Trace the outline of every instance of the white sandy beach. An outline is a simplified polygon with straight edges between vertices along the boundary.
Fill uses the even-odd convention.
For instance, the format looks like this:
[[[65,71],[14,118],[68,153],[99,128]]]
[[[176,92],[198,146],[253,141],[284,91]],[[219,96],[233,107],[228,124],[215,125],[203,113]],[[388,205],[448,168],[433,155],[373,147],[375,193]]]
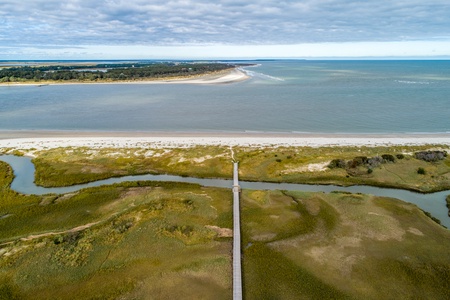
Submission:
[[[190,84],[220,84],[233,83],[243,81],[250,78],[245,72],[237,68],[224,72],[220,72],[216,74],[212,74],[191,78],[156,81],[150,83],[167,83]]]
[[[381,146],[404,145],[439,145],[450,146],[450,134],[386,135],[318,135],[284,134],[228,133],[213,134],[209,133],[190,133],[162,132],[158,133],[126,132],[66,132],[0,131],[0,150],[12,149],[25,150],[33,149],[40,150],[62,147],[79,147],[100,148],[104,147],[115,148],[168,148],[191,147],[202,145],[225,146],[279,147],[283,146],[308,146],[312,147],[331,146]]]

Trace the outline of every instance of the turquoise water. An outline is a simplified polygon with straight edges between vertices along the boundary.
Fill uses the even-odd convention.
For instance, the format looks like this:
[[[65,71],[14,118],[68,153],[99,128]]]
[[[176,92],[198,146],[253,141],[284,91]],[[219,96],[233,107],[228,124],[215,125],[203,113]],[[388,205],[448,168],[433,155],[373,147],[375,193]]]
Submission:
[[[0,87],[0,130],[23,130],[27,129],[58,130],[129,131],[209,131],[242,132],[246,131],[279,132],[344,133],[450,133],[450,61],[267,61],[256,67],[245,68],[252,77],[249,81],[226,85],[168,85],[164,84],[150,85],[80,85],[20,86]]]

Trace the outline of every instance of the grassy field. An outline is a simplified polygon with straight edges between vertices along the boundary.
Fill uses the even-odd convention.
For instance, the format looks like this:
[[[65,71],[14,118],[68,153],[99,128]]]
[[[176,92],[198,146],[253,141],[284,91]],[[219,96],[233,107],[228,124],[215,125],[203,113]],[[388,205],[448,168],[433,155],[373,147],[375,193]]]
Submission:
[[[196,147],[192,148],[162,149],[115,149],[63,148],[39,152],[33,161],[36,167],[36,183],[43,186],[61,186],[87,182],[116,176],[146,174],[174,174],[184,176],[207,177],[211,178],[215,177],[224,178],[230,177],[232,172],[231,157],[228,148],[220,147]]]
[[[0,299],[231,299],[232,195],[229,189],[207,188],[192,184],[172,183],[133,182],[87,189],[74,193],[59,195],[27,196],[16,193],[9,188],[13,175],[8,165],[0,161]],[[357,194],[243,190],[242,195],[243,279],[245,299],[448,299],[450,287],[450,232],[436,224],[415,206],[393,199]]]
[[[189,184],[139,182],[88,189],[73,194],[37,196],[23,196],[8,189],[12,176],[11,171],[6,164],[0,163],[0,299],[118,299],[181,299],[231,299],[231,195],[227,190],[206,188]]]
[[[348,185],[359,184],[399,188],[423,192],[429,192],[450,189],[450,157],[433,162],[416,159],[415,152],[431,149],[449,149],[438,145],[422,146],[360,147],[323,147],[319,148],[307,147],[277,147],[261,149],[253,147],[235,147],[234,151],[240,164],[240,180],[256,181]],[[36,169],[36,183],[45,187],[72,185],[117,176],[140,174],[169,174],[207,178],[231,178],[232,169],[230,149],[226,147],[199,146],[191,148],[146,149],[142,148],[130,149],[115,149],[63,148],[34,152]],[[355,165],[355,160],[380,158],[384,155],[392,157],[393,161],[383,161],[376,164]],[[333,160],[340,160],[346,163],[345,167],[339,168],[328,167]],[[15,153],[26,153],[15,150]]]
[[[413,153],[433,148],[443,148],[438,146],[392,146],[390,147],[323,147],[319,148],[305,147],[274,148],[257,150],[250,148],[244,148],[236,149],[237,158],[240,162],[240,176],[241,180],[301,183],[313,183],[342,185],[346,186],[360,184],[387,187],[394,187],[423,192],[427,192],[450,189],[450,157],[434,162],[426,162],[415,158]],[[339,159],[349,162],[360,157],[380,157],[386,154],[394,156],[396,161],[383,163],[373,167],[363,166],[339,168],[328,168],[332,160]],[[425,175],[418,174],[418,168],[423,168],[427,171]],[[401,154],[401,159],[395,158]]]
[[[245,299],[449,299],[450,292],[450,233],[432,221],[415,206],[393,199],[356,194],[338,193],[325,194],[321,193],[271,191],[244,191],[243,196],[242,214],[243,256]]]

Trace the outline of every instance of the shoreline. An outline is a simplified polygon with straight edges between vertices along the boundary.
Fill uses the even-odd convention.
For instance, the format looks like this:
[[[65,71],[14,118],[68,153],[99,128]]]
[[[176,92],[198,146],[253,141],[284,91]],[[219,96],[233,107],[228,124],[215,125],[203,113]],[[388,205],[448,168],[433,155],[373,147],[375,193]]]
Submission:
[[[194,84],[198,85],[207,84],[226,84],[235,83],[247,80],[247,79],[252,78],[237,66],[236,68],[210,73],[203,74],[189,77],[167,77],[150,79],[123,81],[97,81],[77,82],[73,81],[69,82],[47,81],[39,82],[24,82],[0,83],[0,87],[34,86],[39,87],[43,87],[53,85],[75,85],[98,84]]]
[[[445,133],[407,134],[328,134],[306,133],[279,133],[233,132],[162,132],[92,131],[52,131],[0,130],[0,148],[29,149],[33,148],[37,150],[64,147],[83,147],[100,148],[104,147],[115,148],[140,148],[147,147],[151,148],[176,147],[215,146],[238,146],[261,147],[287,147],[292,146],[297,147],[306,146],[310,147],[365,146],[369,147],[402,145],[407,146],[430,145],[439,145],[450,146],[450,134]]]

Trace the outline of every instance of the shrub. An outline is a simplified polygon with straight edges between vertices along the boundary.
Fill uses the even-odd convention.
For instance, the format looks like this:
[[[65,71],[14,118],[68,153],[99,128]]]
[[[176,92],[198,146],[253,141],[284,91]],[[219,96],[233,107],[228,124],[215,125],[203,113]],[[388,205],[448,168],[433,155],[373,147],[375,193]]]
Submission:
[[[445,151],[422,151],[420,152],[416,152],[415,155],[416,159],[425,160],[423,161],[431,162],[435,162],[441,160],[442,160],[447,156],[447,152]]]
[[[423,211],[425,215],[435,222],[436,223],[440,225],[441,225],[441,221],[438,219],[432,216],[429,212],[425,211]]]
[[[348,162],[348,167],[351,168],[355,168],[359,166],[364,165],[368,162],[368,158],[364,156],[358,156],[360,157],[356,157],[352,160]]]
[[[426,173],[425,169],[421,167],[419,167],[417,171],[418,174],[425,175]]]
[[[346,162],[344,160],[340,159],[333,159],[328,166],[328,167],[332,169],[335,168],[345,168],[346,166]]]
[[[63,238],[63,242],[67,243],[71,245],[76,245],[78,241],[81,237],[82,236],[80,232],[78,231],[73,231],[75,232],[70,232],[66,234]]]
[[[383,163],[383,158],[378,156],[374,156],[376,157],[370,158],[368,159],[367,164],[368,164],[370,168],[374,168],[377,167]]]
[[[128,219],[126,220],[114,221],[112,224],[112,226],[115,231],[119,233],[123,233],[133,226],[133,221],[132,219]]]
[[[449,210],[448,213],[449,218],[450,216],[450,195],[446,197],[446,205]]]
[[[405,156],[402,154],[398,154],[396,155],[397,159],[404,159]]]
[[[63,241],[64,243],[64,239],[63,236],[59,235],[55,237],[54,240],[54,244],[57,245],[62,243]]]
[[[389,154],[383,154],[382,157],[385,163],[386,162],[395,162],[395,157],[393,155]]]

